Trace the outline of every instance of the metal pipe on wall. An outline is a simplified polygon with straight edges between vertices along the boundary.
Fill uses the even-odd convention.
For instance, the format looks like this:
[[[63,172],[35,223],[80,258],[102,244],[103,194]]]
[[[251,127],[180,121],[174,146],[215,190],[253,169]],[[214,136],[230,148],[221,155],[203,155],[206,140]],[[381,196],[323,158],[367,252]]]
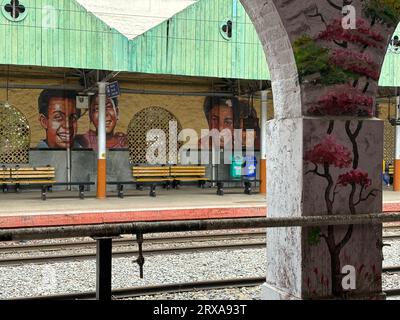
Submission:
[[[231,93],[225,92],[216,93],[210,92],[184,92],[172,91],[150,90],[125,89],[121,88],[121,93],[133,94],[154,95],[161,95],[184,96],[194,96],[205,97],[209,96],[222,97],[231,97],[235,96]],[[60,89],[60,85],[38,85],[16,84],[9,84],[8,89],[15,89],[28,90],[30,89],[35,90],[56,89]],[[68,90],[82,91],[86,88],[79,86],[63,86],[63,89]],[[0,84],[0,88],[4,89],[6,88],[6,84]]]

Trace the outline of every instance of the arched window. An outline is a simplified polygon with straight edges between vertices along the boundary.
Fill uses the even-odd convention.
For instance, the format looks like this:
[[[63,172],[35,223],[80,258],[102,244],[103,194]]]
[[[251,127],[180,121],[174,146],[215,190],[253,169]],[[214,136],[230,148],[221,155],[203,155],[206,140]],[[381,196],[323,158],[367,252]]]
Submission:
[[[29,163],[30,135],[30,129],[29,124],[25,116],[16,108],[7,104],[0,103],[0,164],[22,164]]]
[[[149,130],[156,129],[162,130],[165,134],[166,138],[166,144],[162,145],[161,152],[165,152],[167,156],[169,153],[169,126],[171,121],[176,121],[178,133],[182,130],[182,126],[174,115],[164,108],[158,107],[148,107],[135,114],[130,123],[128,129],[128,137],[130,157],[131,164],[147,164],[146,153],[148,147],[147,138],[147,134]],[[171,151],[177,154],[173,154],[174,158],[177,158],[178,150],[173,150]]]

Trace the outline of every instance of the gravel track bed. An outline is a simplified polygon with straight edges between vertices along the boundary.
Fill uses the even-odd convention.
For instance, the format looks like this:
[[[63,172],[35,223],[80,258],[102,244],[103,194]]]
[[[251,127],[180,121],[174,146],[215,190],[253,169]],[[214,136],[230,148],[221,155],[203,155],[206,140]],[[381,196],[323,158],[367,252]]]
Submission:
[[[145,279],[139,279],[139,268],[132,258],[118,258],[113,260],[113,289],[121,288],[181,282],[190,282],[206,280],[218,280],[224,278],[249,277],[256,277],[265,275],[265,249],[243,251],[239,250],[229,251],[203,252],[191,254],[177,254],[165,256],[151,256],[147,257],[144,269]],[[95,261],[81,261],[36,265],[26,265],[6,267],[0,267],[0,299],[34,296],[95,291],[95,276],[96,268]]]
[[[159,256],[147,256],[144,268],[145,279],[139,279],[139,267],[133,261],[137,257],[123,258],[114,258],[113,263],[113,289],[141,286],[183,282],[192,282],[208,280],[218,280],[226,278],[255,277],[263,277],[266,273],[266,258],[265,249],[252,249],[248,250],[221,251],[178,254]],[[96,267],[94,259],[85,261],[63,262],[48,264],[33,264],[0,267],[0,299],[46,295],[86,292],[95,290],[95,279]],[[212,300],[216,299],[231,300],[259,299],[262,287],[252,287],[249,288],[211,290],[174,294],[167,294],[141,297],[138,299],[175,299]],[[400,241],[384,241],[392,246],[384,248],[384,266],[400,265]],[[383,279],[384,289],[400,288],[400,274],[384,274]],[[400,299],[397,297],[389,299]],[[160,247],[161,243],[155,246]]]

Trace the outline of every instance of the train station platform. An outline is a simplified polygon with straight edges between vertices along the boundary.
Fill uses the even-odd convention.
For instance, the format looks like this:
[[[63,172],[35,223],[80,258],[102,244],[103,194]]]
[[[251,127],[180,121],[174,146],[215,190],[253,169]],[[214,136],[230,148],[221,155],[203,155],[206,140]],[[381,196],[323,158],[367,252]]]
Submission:
[[[262,217],[266,215],[266,197],[260,194],[248,195],[243,194],[241,189],[225,190],[225,196],[216,196],[216,189],[207,189],[203,190],[196,188],[184,187],[179,190],[157,190],[157,197],[153,198],[148,196],[148,190],[141,191],[131,190],[127,191],[124,199],[117,198],[117,193],[110,192],[107,200],[97,200],[94,193],[87,193],[85,200],[79,200],[77,191],[47,193],[47,201],[40,200],[40,191],[0,194],[0,228],[20,228],[44,226],[59,226],[89,224],[118,223],[133,222],[182,220],[249,217]]]
[[[157,190],[157,198],[149,198],[147,190],[141,191],[128,191],[124,199],[119,199],[116,193],[109,193],[108,200],[97,200],[94,193],[89,192],[84,200],[80,200],[76,191],[48,193],[48,201],[40,201],[40,192],[36,191],[17,193],[0,193],[0,228],[20,228],[93,224],[159,221],[206,219],[261,217],[266,216],[266,197],[260,194],[246,195],[241,193],[241,189],[225,189],[226,194],[222,197],[216,195],[216,189],[199,190],[198,188],[184,188],[177,190]],[[384,191],[384,212],[400,211],[400,193],[389,191]]]

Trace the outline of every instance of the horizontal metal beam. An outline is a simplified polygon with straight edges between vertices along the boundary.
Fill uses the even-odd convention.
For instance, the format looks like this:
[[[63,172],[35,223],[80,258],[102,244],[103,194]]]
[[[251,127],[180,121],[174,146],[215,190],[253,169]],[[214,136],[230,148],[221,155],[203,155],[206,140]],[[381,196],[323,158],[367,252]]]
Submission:
[[[136,234],[195,231],[234,229],[270,228],[289,227],[308,227],[317,226],[340,225],[378,224],[392,222],[400,222],[400,213],[379,213],[375,214],[349,215],[327,216],[314,216],[282,218],[253,218],[231,219],[201,220],[157,222],[146,222],[115,224],[88,225],[57,227],[45,227],[18,229],[0,229],[0,241],[38,240],[43,239],[63,238],[86,237],[115,237],[127,234]]]
[[[121,93],[131,94],[154,95],[180,96],[194,96],[205,97],[209,96],[222,97],[231,97],[235,96],[231,93],[225,92],[190,92],[174,91],[152,90],[127,89],[121,88]],[[40,90],[51,89],[74,90],[80,92],[86,92],[85,88],[81,86],[65,85],[42,85],[20,84],[16,84],[10,83],[8,85],[8,89],[33,90],[31,89]],[[7,89],[7,84],[0,84],[0,89]]]

